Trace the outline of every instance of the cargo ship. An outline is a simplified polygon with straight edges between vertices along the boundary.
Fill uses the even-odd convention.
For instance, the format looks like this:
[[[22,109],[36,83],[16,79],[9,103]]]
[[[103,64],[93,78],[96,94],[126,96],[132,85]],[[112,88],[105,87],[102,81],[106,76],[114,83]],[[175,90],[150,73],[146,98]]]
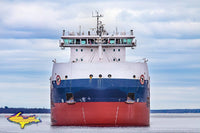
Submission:
[[[104,25],[100,19],[102,15],[97,12],[95,16],[97,21],[97,26],[86,33],[80,31],[76,33],[72,32],[66,32],[63,29],[63,34],[59,42],[59,46],[61,49],[70,48],[70,57],[69,62],[63,63],[58,63],[53,59],[53,65],[52,74],[50,78],[51,106],[51,124],[54,126],[149,126],[150,102],[150,78],[147,63],[147,59],[137,62],[126,62],[126,48],[130,48],[134,49],[136,46],[136,40],[132,29],[129,33],[117,31],[111,34],[110,34],[105,30]]]

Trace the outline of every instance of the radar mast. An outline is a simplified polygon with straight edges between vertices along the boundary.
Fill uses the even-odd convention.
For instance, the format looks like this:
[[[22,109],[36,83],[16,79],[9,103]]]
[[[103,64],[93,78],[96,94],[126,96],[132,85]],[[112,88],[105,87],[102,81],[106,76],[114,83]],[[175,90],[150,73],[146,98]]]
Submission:
[[[96,16],[94,16],[92,13],[92,17],[95,17],[97,18],[97,27],[96,34],[100,36],[102,35],[103,24],[102,23],[99,19],[101,17],[102,17],[104,16],[98,13],[100,12],[96,11]]]

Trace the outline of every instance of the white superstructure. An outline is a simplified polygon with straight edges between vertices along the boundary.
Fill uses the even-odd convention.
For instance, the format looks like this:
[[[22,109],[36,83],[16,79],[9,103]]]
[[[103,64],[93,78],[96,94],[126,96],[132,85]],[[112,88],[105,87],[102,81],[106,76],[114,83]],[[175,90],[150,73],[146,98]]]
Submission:
[[[99,19],[100,15],[97,13],[97,28],[96,34],[91,34],[91,31],[88,31],[88,34],[86,35],[80,32],[75,34],[74,32],[69,32],[66,34],[64,30],[59,45],[63,49],[70,48],[70,59],[68,63],[54,63],[53,69],[52,80],[56,80],[56,75],[60,75],[62,79],[74,79],[97,78],[108,78],[135,79],[139,79],[140,75],[144,75],[145,79],[148,79],[149,75],[148,74],[148,70],[146,60],[143,62],[136,62],[134,63],[126,62],[125,58],[126,56],[126,47],[132,48],[136,47],[136,42],[135,37],[132,30],[128,33],[123,32],[119,33],[117,32],[114,34],[108,34],[105,30],[102,23]]]

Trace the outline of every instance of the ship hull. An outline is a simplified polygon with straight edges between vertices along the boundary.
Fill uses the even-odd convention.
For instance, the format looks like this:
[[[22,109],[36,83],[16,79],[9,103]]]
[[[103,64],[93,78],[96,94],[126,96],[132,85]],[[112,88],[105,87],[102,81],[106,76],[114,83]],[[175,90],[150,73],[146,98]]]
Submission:
[[[66,103],[58,103],[54,104],[54,107],[52,107],[52,125],[57,126],[149,126],[149,109],[146,104],[147,103],[139,103],[128,104],[124,102],[86,102],[84,103],[76,103],[71,105]]]
[[[62,80],[58,86],[55,81],[52,82],[51,97],[51,117],[52,125],[57,126],[149,126],[149,113],[150,105],[148,81],[146,79],[142,85],[139,80],[135,79],[83,79],[71,80]],[[68,103],[66,94],[71,93],[75,96],[74,97],[75,103]],[[134,94],[134,103],[126,103],[127,97],[130,93]]]

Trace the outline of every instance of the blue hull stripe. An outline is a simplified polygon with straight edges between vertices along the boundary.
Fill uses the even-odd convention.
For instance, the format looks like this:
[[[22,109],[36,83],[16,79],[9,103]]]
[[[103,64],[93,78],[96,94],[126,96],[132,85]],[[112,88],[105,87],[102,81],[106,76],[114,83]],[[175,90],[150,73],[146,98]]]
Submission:
[[[55,103],[66,102],[66,93],[73,93],[74,98],[76,102],[122,102],[126,101],[128,93],[135,93],[135,100],[138,102],[146,102],[147,98],[149,95],[148,81],[146,79],[144,84],[142,85],[139,80],[133,79],[105,79],[101,78],[103,79],[79,79],[65,80],[61,80],[61,81],[60,85],[56,85],[56,81],[52,81],[53,85],[52,94],[51,92],[52,97],[52,101]]]

